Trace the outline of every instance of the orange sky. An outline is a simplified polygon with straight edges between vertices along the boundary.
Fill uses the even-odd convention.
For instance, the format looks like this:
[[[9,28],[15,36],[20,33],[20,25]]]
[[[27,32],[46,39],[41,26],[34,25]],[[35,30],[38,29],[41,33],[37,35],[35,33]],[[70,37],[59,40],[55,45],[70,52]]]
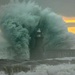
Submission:
[[[63,20],[67,23],[75,23],[75,17],[63,17]]]
[[[75,21],[75,17],[62,17],[65,22],[69,24],[70,22],[72,24],[73,23],[74,25]],[[75,27],[68,27],[68,31],[74,33],[75,35]]]

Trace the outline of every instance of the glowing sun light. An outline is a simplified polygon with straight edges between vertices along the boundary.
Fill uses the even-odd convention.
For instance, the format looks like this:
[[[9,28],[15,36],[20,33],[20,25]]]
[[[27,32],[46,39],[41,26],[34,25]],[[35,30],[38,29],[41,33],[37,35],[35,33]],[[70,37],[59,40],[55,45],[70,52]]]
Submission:
[[[70,24],[75,24],[75,17],[63,17],[65,16],[62,17],[65,23],[67,23],[67,25]],[[68,31],[74,33],[75,35],[75,27],[68,27]]]

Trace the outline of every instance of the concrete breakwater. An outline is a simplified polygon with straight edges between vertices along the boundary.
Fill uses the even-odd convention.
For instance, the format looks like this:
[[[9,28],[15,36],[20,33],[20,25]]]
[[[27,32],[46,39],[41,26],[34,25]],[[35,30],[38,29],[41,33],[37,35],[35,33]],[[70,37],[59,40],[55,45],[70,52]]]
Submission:
[[[50,49],[46,51],[41,52],[43,53],[39,52],[39,51],[38,49],[36,55],[34,52],[33,55],[31,57],[31,59],[37,60],[41,59],[45,59],[56,58],[69,57],[75,57],[75,50],[73,49]]]

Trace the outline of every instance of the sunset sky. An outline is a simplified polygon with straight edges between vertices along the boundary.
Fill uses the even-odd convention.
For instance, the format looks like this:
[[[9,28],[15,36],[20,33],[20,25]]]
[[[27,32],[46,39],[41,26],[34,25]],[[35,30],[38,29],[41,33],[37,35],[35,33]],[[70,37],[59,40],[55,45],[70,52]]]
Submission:
[[[62,17],[64,21],[65,21],[68,26],[68,31],[74,33],[75,35],[75,17],[63,17],[65,16]]]

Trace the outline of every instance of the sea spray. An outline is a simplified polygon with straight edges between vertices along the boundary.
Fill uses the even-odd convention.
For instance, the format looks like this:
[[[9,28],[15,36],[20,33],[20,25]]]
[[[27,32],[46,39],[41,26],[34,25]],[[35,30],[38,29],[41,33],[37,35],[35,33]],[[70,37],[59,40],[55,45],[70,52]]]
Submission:
[[[10,1],[13,3],[10,3],[7,5],[1,7],[1,11],[0,14],[1,12],[0,19],[0,25],[1,29],[4,34],[4,36],[8,41],[12,47],[11,47],[13,50],[14,55],[15,53],[14,58],[17,59],[24,59],[28,60],[30,58],[29,47],[28,48],[29,44],[29,40],[31,39],[30,35],[33,31],[34,29],[37,25],[39,21],[40,16],[39,18],[40,9],[38,5],[36,5],[32,2],[33,3],[29,2],[27,4],[23,2],[24,3],[19,3],[18,1],[16,2]]]
[[[30,54],[34,55],[34,53],[37,53],[37,56],[38,56],[40,52],[36,52],[38,51],[42,51],[41,50],[44,52],[41,52],[42,54],[48,51],[48,50],[57,49],[66,49],[70,48],[69,49],[73,46],[74,46],[75,41],[74,40],[74,36],[70,33],[68,32],[66,24],[62,19],[62,17],[53,12],[49,9],[44,9],[44,10],[33,2],[29,1],[28,3],[24,2],[21,2],[21,3],[17,0],[14,1],[14,0],[13,1],[12,1],[6,5],[4,5],[0,7],[0,24],[1,30],[3,34],[3,35],[7,40],[11,46],[11,48],[14,60],[15,59],[20,59],[29,60],[30,58]],[[39,29],[41,30],[41,34],[43,38],[42,37],[42,41],[40,44],[39,41],[36,39],[37,35],[37,30]],[[36,43],[37,40],[40,45],[40,46],[39,48],[37,44]],[[7,51],[10,53],[10,50]],[[36,57],[36,56],[32,56],[35,57]],[[39,49],[36,49],[37,48]]]

